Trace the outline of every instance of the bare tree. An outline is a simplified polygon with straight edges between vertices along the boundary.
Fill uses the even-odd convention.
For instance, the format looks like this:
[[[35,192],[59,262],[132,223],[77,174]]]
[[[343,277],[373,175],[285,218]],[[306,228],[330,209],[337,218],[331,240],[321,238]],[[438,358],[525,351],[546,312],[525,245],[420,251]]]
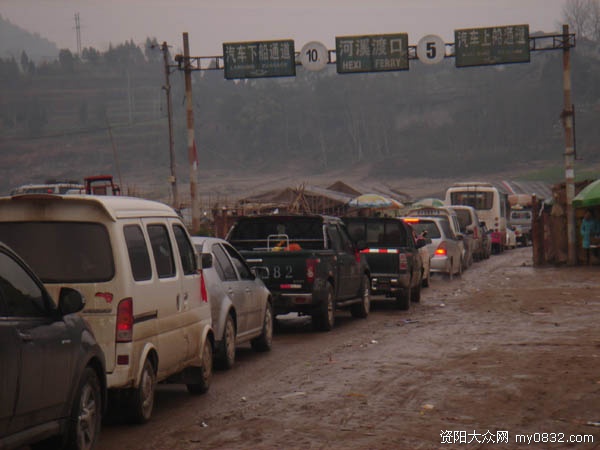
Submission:
[[[569,25],[578,37],[593,40],[600,41],[600,0],[567,0],[563,7],[563,21]]]

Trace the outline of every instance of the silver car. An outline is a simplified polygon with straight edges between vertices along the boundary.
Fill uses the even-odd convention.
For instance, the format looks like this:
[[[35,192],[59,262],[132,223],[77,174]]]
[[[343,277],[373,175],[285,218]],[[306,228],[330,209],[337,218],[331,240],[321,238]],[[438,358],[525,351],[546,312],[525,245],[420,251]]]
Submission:
[[[439,215],[434,217],[422,216],[409,216],[402,218],[412,226],[416,234],[431,240],[425,247],[429,250],[430,258],[430,271],[445,274],[451,279],[456,275],[462,275],[462,248],[460,238],[454,234],[450,225],[448,217]]]
[[[228,369],[234,365],[237,345],[249,342],[255,351],[269,351],[272,345],[273,327],[272,300],[270,292],[259,277],[255,276],[244,259],[231,244],[220,238],[194,236],[192,241],[199,255],[202,272],[211,308],[213,329],[215,334],[215,363],[217,367]]]

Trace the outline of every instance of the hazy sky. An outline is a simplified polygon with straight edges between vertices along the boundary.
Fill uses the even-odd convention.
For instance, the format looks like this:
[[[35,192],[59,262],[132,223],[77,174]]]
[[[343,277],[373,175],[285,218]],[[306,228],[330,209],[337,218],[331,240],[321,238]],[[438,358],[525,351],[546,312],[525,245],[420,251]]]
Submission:
[[[421,37],[430,34],[438,35],[446,42],[454,42],[453,29],[505,25],[530,24],[530,32],[541,31],[552,33],[561,31],[562,7],[566,0],[0,0],[0,15],[14,24],[55,42],[59,48],[68,48],[76,52],[77,45],[74,15],[78,13],[80,18],[82,46],[104,51],[110,43],[117,44],[133,39],[136,44],[143,44],[147,37],[156,37],[160,43],[165,41],[177,51],[183,49],[182,32],[189,34],[191,56],[222,56],[222,42],[294,39],[296,51],[309,41],[320,41],[329,49],[335,49],[335,36],[408,32],[410,45],[416,45]]]

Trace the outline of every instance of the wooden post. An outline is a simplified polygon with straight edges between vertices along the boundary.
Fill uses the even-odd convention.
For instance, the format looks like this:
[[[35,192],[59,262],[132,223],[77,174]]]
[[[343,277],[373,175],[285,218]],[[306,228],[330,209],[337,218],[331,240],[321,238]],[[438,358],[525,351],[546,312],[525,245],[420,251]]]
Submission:
[[[200,228],[200,211],[198,205],[197,197],[196,193],[197,189],[197,182],[198,162],[197,151],[195,142],[193,109],[191,71],[190,62],[190,57],[188,33],[184,31],[183,37],[185,68],[184,67],[186,95],[187,133],[188,155],[190,166],[190,200],[192,216],[192,228],[191,233],[196,234]]]
[[[566,205],[567,233],[567,243],[568,247],[567,260],[568,265],[573,266],[577,263],[576,247],[575,218],[574,210],[572,202],[575,196],[574,179],[574,158],[575,154],[573,124],[573,106],[571,98],[571,83],[570,42],[569,29],[568,25],[563,25],[563,78],[564,100],[564,108],[562,116],[565,134],[565,183]]]

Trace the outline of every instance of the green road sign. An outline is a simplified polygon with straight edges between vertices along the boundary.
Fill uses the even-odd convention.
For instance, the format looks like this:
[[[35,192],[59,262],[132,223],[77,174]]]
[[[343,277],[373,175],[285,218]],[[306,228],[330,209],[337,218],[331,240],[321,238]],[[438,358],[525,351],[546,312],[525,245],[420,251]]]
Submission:
[[[224,73],[226,79],[252,78],[273,77],[296,76],[294,40],[282,40],[280,41],[240,42],[236,43],[223,43]]]
[[[408,59],[408,33],[398,34],[372,35],[336,37],[336,57],[337,73],[343,74],[348,73],[391,71],[408,70],[409,66]]]
[[[465,29],[455,30],[455,47],[456,67],[477,66],[526,62],[530,62],[529,35],[529,25],[513,25],[485,28]]]

